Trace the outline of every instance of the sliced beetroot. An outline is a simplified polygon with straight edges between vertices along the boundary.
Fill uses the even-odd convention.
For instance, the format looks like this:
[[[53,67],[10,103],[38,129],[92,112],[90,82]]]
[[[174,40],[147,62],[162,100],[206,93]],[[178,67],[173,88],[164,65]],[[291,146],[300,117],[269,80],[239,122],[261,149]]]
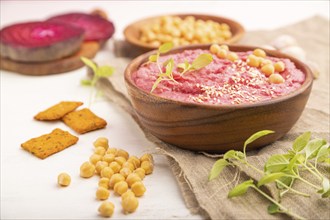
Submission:
[[[0,45],[1,47],[0,52],[2,57],[6,57],[13,60],[27,62],[39,62],[55,60],[72,54],[78,50],[82,43],[84,34],[84,30],[80,28],[74,27],[71,25],[55,22],[45,21],[47,22],[32,22],[15,24],[4,28],[0,31]]]
[[[49,18],[48,20],[51,21],[61,22],[73,25],[84,29],[85,31],[85,36],[84,40],[87,41],[103,41],[108,39],[111,38],[114,33],[115,29],[113,23],[108,20],[105,19],[100,16],[96,15],[81,13],[68,13],[70,14],[65,14]]]

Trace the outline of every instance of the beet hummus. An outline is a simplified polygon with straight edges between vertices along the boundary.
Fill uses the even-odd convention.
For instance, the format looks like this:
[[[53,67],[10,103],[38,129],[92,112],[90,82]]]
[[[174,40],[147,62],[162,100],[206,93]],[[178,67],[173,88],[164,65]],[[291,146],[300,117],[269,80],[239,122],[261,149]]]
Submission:
[[[186,59],[190,63],[201,54],[206,53],[210,54],[210,50],[195,49],[197,50],[186,50],[180,53],[172,54],[160,57],[160,64],[170,58],[174,59],[173,78],[176,80],[162,80],[153,92],[155,94],[162,97],[183,102],[210,104],[218,105],[225,104],[236,104],[260,102],[286,95],[294,91],[302,85],[305,80],[305,74],[300,70],[296,68],[294,63],[288,59],[279,58],[266,56],[262,59],[267,59],[275,63],[280,61],[286,66],[280,73],[275,71],[276,75],[280,74],[283,82],[279,83],[274,83],[270,82],[269,77],[262,72],[260,68],[248,65],[248,57],[254,51],[240,52],[236,52],[238,58],[234,61],[220,58],[212,53],[213,61],[208,65],[202,69],[190,71],[181,76],[180,69],[176,66],[180,63],[184,63]],[[147,92],[150,92],[159,75],[159,70],[156,63],[145,63],[139,67],[137,71],[132,74],[132,78],[137,87]]]

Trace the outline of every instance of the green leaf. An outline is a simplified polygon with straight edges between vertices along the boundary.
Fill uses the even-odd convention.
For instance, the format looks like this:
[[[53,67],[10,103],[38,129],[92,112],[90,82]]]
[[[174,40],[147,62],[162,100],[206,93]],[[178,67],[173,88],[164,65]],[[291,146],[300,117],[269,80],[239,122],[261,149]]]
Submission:
[[[284,176],[282,178],[281,176],[278,180],[287,186],[291,187],[291,186],[293,183],[294,179],[292,177]],[[286,188],[281,185],[282,184],[277,183],[276,182],[277,188],[281,189]]]
[[[278,172],[282,171],[283,170],[288,167],[289,163],[289,161],[285,156],[281,154],[276,154],[278,155],[272,155],[267,161],[265,165],[265,171],[267,171],[271,173]]]
[[[224,155],[223,158],[227,160],[227,159],[231,159],[235,158],[236,154],[237,154],[235,150],[231,150],[227,151]]]
[[[268,130],[263,130],[258,132],[257,132],[252,135],[245,141],[243,149],[244,155],[245,155],[247,145],[260,138],[269,134],[274,133],[274,131]]]
[[[209,181],[212,180],[218,176],[222,171],[229,163],[224,159],[220,159],[216,161],[213,166],[209,175]]]
[[[165,43],[160,46],[158,50],[160,54],[166,53],[170,51],[173,47],[174,46],[172,42],[167,42],[169,43]]]
[[[80,83],[81,83],[81,85],[87,86],[91,86],[92,85],[92,81],[87,79],[82,79]]]
[[[330,190],[330,183],[328,178],[324,177],[323,176],[322,183],[322,189],[316,192],[323,194]]]
[[[322,160],[322,163],[330,164],[330,158],[324,158],[326,159]]]
[[[240,184],[235,187],[228,193],[228,197],[230,198],[243,195],[244,194],[245,194],[250,187],[254,187],[255,185],[253,184],[253,180],[249,180],[247,181],[246,181]]]
[[[322,194],[322,198],[328,198],[330,195],[330,190],[328,190],[328,191]]]
[[[179,70],[182,74],[183,73],[187,71],[191,68],[191,66],[187,60],[186,59],[184,63],[179,63],[177,66],[178,69],[179,67]]]
[[[316,138],[308,142],[308,143],[305,148],[306,161],[315,157],[316,157],[317,154],[320,148],[325,144],[326,144],[326,141],[323,139]]]
[[[98,68],[96,64],[91,60],[87,58],[82,56],[81,58],[80,56],[81,61],[87,66],[91,68],[95,74],[97,72],[97,68]]]
[[[173,58],[171,58],[166,62],[168,62],[166,66],[166,75],[170,77],[172,76],[173,66],[174,68],[174,62]]]
[[[317,164],[317,162],[322,162],[327,158],[330,156],[330,152],[329,143],[328,143],[324,145],[319,149],[319,150],[315,159],[315,168]]]
[[[109,66],[102,66],[98,68],[96,72],[96,75],[100,77],[108,77],[112,75],[114,71],[114,68]]]
[[[279,207],[275,204],[272,204],[268,206],[267,210],[269,214],[273,214],[280,213],[281,212]]]
[[[163,77],[161,76],[159,76],[153,85],[151,90],[150,93],[151,93],[156,89],[158,85],[163,79]]]
[[[257,185],[259,187],[263,185],[267,184],[271,182],[273,182],[286,175],[285,173],[280,172],[278,173],[271,173],[264,176],[260,179]]]
[[[150,55],[148,59],[150,62],[156,62],[158,60],[159,56],[159,54],[153,54],[155,55]]]
[[[191,67],[192,68],[196,70],[200,69],[206,66],[212,62],[213,60],[213,58],[211,54],[201,54],[192,62]]]
[[[304,133],[295,139],[294,143],[293,144],[293,149],[295,152],[299,152],[303,150],[309,141],[311,136],[311,132],[306,132]]]
[[[290,161],[288,165],[287,170],[292,173],[295,167],[296,167],[300,164],[297,163],[298,159],[302,156],[305,157],[301,154],[296,154]]]

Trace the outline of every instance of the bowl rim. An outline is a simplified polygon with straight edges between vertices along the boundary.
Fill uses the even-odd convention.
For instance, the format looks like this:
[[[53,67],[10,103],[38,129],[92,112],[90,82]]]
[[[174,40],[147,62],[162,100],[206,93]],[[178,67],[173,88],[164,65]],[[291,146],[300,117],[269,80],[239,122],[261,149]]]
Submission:
[[[261,47],[244,45],[238,45],[228,45],[230,50],[235,51],[240,51],[244,52],[253,50],[257,48],[263,49],[267,54],[269,56],[290,59],[295,65],[299,69],[305,74],[305,80],[301,87],[290,93],[276,98],[259,102],[252,103],[232,104],[222,104],[218,105],[201,103],[185,102],[177,100],[162,97],[156,94],[145,91],[136,86],[132,79],[131,74],[133,73],[132,68],[134,66],[138,63],[138,67],[145,62],[146,62],[149,56],[156,53],[158,50],[153,50],[143,54],[137,57],[130,62],[127,66],[125,70],[124,75],[126,87],[130,86],[146,96],[148,96],[159,102],[165,102],[188,107],[194,107],[210,109],[238,109],[258,107],[271,104],[274,104],[288,100],[294,97],[299,95],[305,91],[312,86],[313,82],[313,77],[312,72],[306,64],[299,60],[289,55],[282,53],[278,51],[274,50],[265,49]],[[183,50],[196,49],[205,49],[209,48],[211,44],[197,44],[195,45],[191,45],[176,47],[169,52],[163,55],[173,54]],[[297,66],[298,63],[299,68]]]
[[[197,18],[197,19],[202,16],[207,17],[211,20],[212,20],[218,23],[220,23],[215,20],[218,19],[225,21],[223,22],[227,24],[232,28],[235,27],[236,31],[236,32],[232,37],[222,43],[228,44],[229,43],[234,43],[241,39],[245,33],[245,30],[243,26],[238,22],[237,21],[227,17],[219,16],[218,16],[214,14],[209,14],[187,13],[177,13],[169,14],[163,14],[155,16],[151,16],[143,18],[132,23],[131,23],[125,27],[123,32],[124,34],[125,39],[130,43],[137,46],[149,49],[157,49],[157,47],[151,45],[143,42],[132,36],[127,33],[134,27],[134,26],[147,21],[157,19],[164,16],[176,16],[183,17],[192,16]],[[194,45],[200,45],[198,44],[191,44]],[[230,25],[227,23],[231,23],[231,25]]]

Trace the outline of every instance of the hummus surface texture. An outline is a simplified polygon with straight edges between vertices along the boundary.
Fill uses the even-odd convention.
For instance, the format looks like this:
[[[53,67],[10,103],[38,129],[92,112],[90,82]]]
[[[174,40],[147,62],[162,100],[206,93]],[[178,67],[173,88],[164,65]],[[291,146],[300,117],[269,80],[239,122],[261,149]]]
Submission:
[[[221,59],[214,55],[212,63],[201,69],[187,72],[181,76],[180,69],[176,67],[180,63],[184,63],[186,59],[190,63],[202,53],[210,53],[210,50],[204,50],[199,49],[195,50],[186,50],[180,53],[163,56],[159,59],[161,66],[164,61],[170,58],[174,58],[174,65],[173,74],[175,81],[171,80],[162,80],[152,93],[165,98],[191,103],[200,103],[217,105],[226,104],[231,104],[254,103],[272,99],[289,94],[301,86],[305,80],[305,74],[300,70],[296,68],[294,63],[288,59],[271,57],[267,56],[266,58],[274,62],[281,61],[285,64],[285,70],[280,73],[285,80],[285,83],[276,84],[270,83],[267,76],[264,75],[259,68],[248,66],[246,62],[248,55],[252,54],[252,51],[244,52],[237,52],[239,59],[234,62],[226,59]],[[159,74],[159,70],[156,63],[145,63],[139,67],[137,71],[132,74],[133,82],[141,89],[147,92],[151,91],[153,85],[157,79]]]

